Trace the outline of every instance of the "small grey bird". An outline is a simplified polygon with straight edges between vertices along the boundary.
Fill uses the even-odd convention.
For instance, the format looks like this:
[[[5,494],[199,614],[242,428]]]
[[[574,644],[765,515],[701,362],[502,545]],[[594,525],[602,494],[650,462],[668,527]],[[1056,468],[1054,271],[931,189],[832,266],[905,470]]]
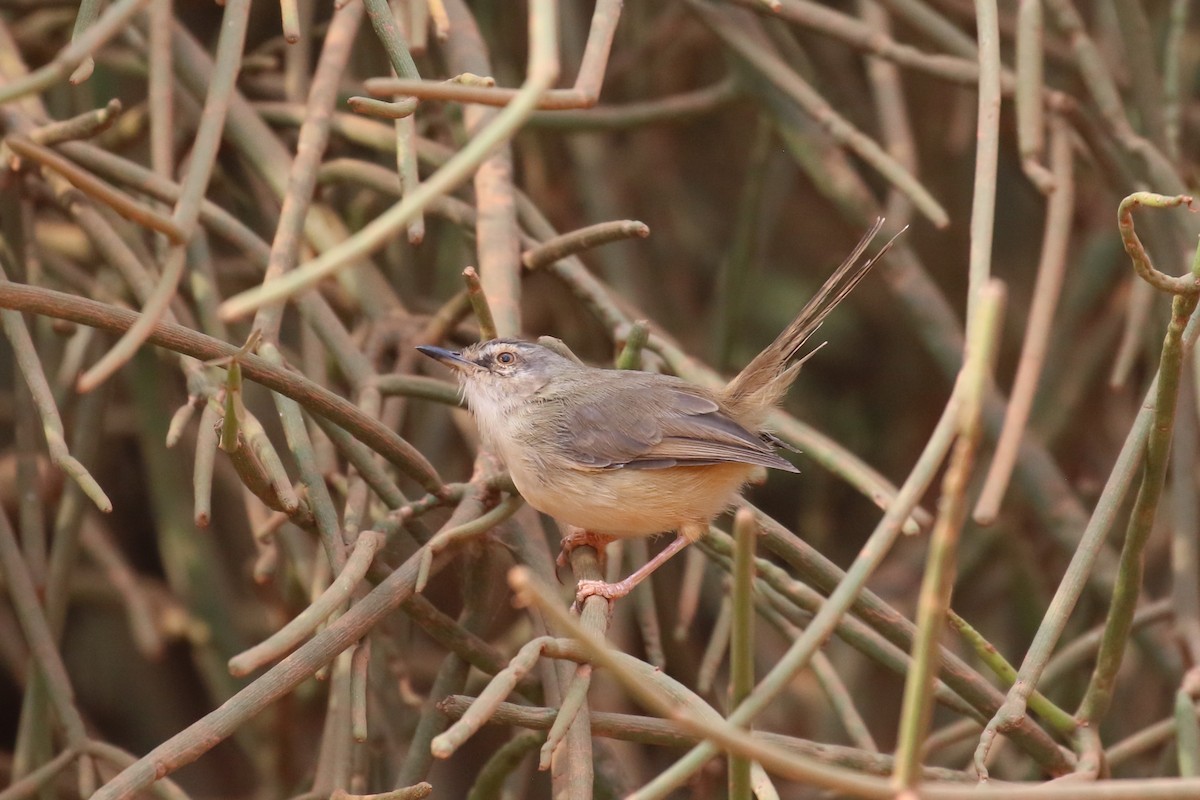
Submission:
[[[566,538],[564,547],[676,530],[677,538],[643,567],[620,582],[580,581],[577,600],[596,594],[612,599],[623,596],[675,553],[704,534],[712,520],[732,504],[757,467],[799,471],[775,452],[782,442],[763,428],[768,413],[778,405],[803,363],[798,351],[828,314],[850,292],[894,242],[894,237],[872,258],[860,264],[859,259],[882,225],[881,218],[860,241],[852,253],[802,310],[795,320],[723,389],[715,391],[669,375],[583,366],[538,344],[511,339],[497,339],[472,345],[457,352],[426,345],[416,349],[455,370],[485,445],[503,460],[517,489],[531,506],[578,530]]]

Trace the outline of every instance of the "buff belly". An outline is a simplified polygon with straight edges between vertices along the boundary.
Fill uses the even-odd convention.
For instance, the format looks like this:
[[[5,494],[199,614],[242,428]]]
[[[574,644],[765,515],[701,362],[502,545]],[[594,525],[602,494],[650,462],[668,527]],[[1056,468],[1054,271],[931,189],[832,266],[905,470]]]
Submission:
[[[688,528],[693,535],[698,526],[705,526],[732,503],[756,468],[750,465],[734,463],[653,470],[625,469],[560,471],[549,476],[543,471],[535,478],[531,470],[510,463],[510,473],[517,488],[530,505],[562,522],[592,531],[620,537],[645,535]]]

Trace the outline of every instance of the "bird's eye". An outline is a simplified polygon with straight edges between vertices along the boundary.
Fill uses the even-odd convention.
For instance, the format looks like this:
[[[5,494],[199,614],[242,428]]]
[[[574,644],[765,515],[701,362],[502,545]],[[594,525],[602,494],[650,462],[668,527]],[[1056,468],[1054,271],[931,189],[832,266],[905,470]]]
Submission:
[[[510,365],[516,362],[516,354],[506,351],[498,354],[496,358],[497,363],[504,365]]]

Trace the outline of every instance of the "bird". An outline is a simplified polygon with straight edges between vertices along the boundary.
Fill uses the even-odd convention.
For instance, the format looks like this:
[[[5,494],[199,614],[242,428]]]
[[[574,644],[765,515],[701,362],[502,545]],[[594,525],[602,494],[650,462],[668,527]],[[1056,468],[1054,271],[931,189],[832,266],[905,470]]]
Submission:
[[[529,505],[568,526],[563,552],[582,544],[602,545],[615,539],[676,532],[674,540],[642,567],[621,581],[582,580],[577,587],[577,604],[593,594],[613,600],[624,596],[676,553],[705,534],[713,520],[736,502],[748,481],[763,467],[798,473],[798,469],[776,451],[786,445],[765,427],[767,417],[779,404],[807,358],[800,351],[829,313],[845,298],[895,242],[894,236],[870,259],[861,258],[885,220],[878,218],[845,260],[778,336],[722,389],[713,390],[672,375],[586,366],[542,345],[512,338],[491,339],[455,351],[428,344],[416,349],[454,370],[484,445],[506,465],[514,485]]]

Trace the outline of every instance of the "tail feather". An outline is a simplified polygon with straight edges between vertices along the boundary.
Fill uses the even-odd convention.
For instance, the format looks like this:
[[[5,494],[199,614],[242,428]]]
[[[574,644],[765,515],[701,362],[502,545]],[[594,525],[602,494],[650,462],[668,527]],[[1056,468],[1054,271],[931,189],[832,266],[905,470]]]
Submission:
[[[890,240],[872,257],[861,263],[860,258],[883,225],[884,219],[879,217],[857,244],[850,254],[803,308],[793,322],[727,385],[724,399],[743,424],[759,424],[769,411],[779,402],[798,372],[803,360],[792,363],[799,351],[828,315],[855,287],[892,245],[903,229]]]

